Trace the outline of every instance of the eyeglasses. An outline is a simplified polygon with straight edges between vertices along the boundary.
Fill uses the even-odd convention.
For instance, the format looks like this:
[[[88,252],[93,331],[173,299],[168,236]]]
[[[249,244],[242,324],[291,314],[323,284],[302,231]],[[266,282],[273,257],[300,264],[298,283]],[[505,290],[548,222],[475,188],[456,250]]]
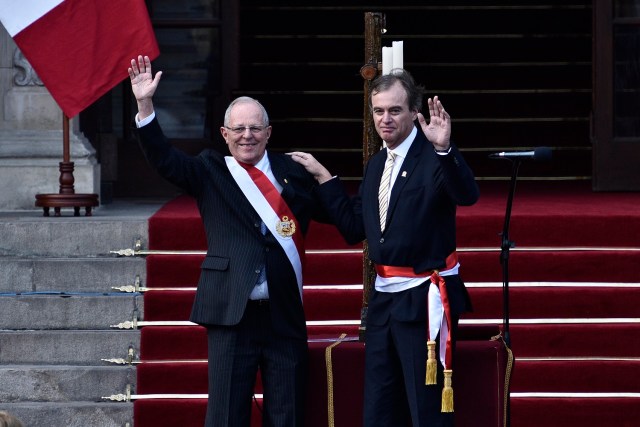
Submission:
[[[239,135],[244,134],[246,129],[250,129],[248,130],[253,134],[258,134],[265,130],[267,126],[263,126],[254,125],[250,126],[246,126],[230,127],[224,126],[232,132]]]

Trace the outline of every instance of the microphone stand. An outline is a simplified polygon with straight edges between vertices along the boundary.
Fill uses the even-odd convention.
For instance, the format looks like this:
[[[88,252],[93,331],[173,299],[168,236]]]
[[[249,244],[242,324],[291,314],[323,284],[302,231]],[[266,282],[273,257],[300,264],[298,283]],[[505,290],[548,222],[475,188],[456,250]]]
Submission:
[[[509,239],[509,229],[512,205],[514,196],[518,171],[521,161],[519,158],[512,158],[512,172],[504,222],[502,234],[500,261],[502,267],[503,281],[503,312],[504,334],[504,340],[507,347],[507,351],[511,354],[511,341],[509,327],[509,259],[510,249],[515,247],[515,243]],[[505,426],[510,427],[510,391],[506,389],[505,416]],[[507,387],[510,388],[510,380]]]
[[[501,153],[491,154],[489,158],[504,159],[512,161],[512,172],[502,235],[500,262],[502,266],[503,280],[503,305],[504,341],[508,355],[507,370],[505,381],[507,390],[505,390],[505,412],[504,423],[506,427],[510,427],[510,380],[511,372],[515,363],[515,359],[511,350],[511,340],[509,326],[509,252],[511,248],[515,247],[515,243],[509,239],[509,228],[512,206],[518,171],[522,159],[527,158],[531,158],[535,160],[548,160],[552,153],[550,148],[546,147],[539,147],[530,152],[510,153],[503,152]]]
[[[515,247],[515,243],[509,239],[509,230],[511,213],[516,184],[517,176],[521,161],[517,158],[513,160],[512,174],[510,184],[510,188],[507,201],[506,210],[503,228],[501,246],[500,262],[502,267],[503,281],[503,312],[504,336],[507,346],[511,347],[511,343],[509,327],[509,259],[510,249]]]

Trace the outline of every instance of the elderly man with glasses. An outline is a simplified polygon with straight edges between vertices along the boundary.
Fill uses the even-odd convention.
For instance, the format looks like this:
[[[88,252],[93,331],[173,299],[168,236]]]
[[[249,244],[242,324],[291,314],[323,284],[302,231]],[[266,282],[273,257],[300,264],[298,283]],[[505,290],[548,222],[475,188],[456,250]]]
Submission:
[[[304,417],[308,356],[307,333],[302,301],[302,260],[304,256],[303,238],[312,219],[328,223],[328,217],[315,195],[316,181],[303,167],[284,154],[270,153],[265,150],[272,132],[267,111],[257,100],[247,97],[236,98],[227,108],[221,133],[232,156],[224,156],[213,149],[205,150],[197,156],[190,156],[172,146],[164,135],[155,116],[152,98],[158,86],[162,71],[153,76],[149,57],[140,56],[132,61],[128,70],[138,109],[136,119],[142,148],[149,163],[166,179],[196,199],[206,232],[208,248],[203,264],[190,320],[207,328],[208,338],[209,394],[205,426],[249,426],[256,375],[259,368],[264,391],[263,426],[303,426]]]

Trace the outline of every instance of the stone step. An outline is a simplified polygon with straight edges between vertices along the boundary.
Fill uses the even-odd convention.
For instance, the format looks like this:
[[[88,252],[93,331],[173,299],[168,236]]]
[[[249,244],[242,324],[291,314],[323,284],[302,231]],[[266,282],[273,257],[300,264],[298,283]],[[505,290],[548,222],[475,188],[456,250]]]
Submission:
[[[80,216],[45,217],[38,211],[15,212],[11,211],[0,212],[0,256],[27,257],[38,257],[91,256],[108,255],[110,251],[133,247],[136,239],[140,239],[144,248],[148,247],[148,219],[163,204],[160,202],[127,201],[101,207],[90,217]]]
[[[23,218],[16,222],[0,221],[0,255],[7,256],[44,257],[103,255],[108,255],[110,251],[133,247],[136,239],[140,239],[144,247],[148,247],[147,242],[147,220],[139,220],[128,222],[121,222],[108,219],[100,221],[90,220],[82,222],[60,220],[55,223],[48,222],[38,219],[32,220]]]
[[[15,330],[68,330],[72,329],[81,330],[111,330],[112,326],[125,321],[131,321],[143,312],[143,296],[138,293],[71,293],[63,292],[37,293],[5,294],[0,295],[0,323],[4,329]]]
[[[115,329],[110,326],[143,316],[143,299],[140,293],[122,293],[112,288],[146,284],[146,260],[141,257],[119,257],[111,252],[133,248],[138,239],[142,249],[148,248],[147,220],[165,201],[136,200],[120,202],[95,208],[92,216],[74,217],[67,212],[60,217],[44,217],[41,210],[13,212],[0,212],[0,382],[0,408],[18,416],[27,427],[61,426],[70,427],[133,427],[133,402],[106,401],[103,397],[126,394],[128,384],[135,390],[136,368],[126,362],[139,358],[140,330]]]
[[[76,427],[133,427],[133,402],[71,402],[67,403],[47,402],[25,402],[23,403],[3,403],[1,409],[9,412],[19,418],[26,427],[49,427],[53,426]]]
[[[136,374],[135,367],[131,365],[90,366],[67,365],[63,366],[55,365],[1,365],[0,370],[0,402],[7,403],[32,402],[78,402],[82,401],[99,402],[104,397],[125,393],[127,385],[131,385],[135,391]]]
[[[128,359],[130,348],[134,359],[138,358],[140,346],[140,330],[121,330],[47,330],[43,331],[27,330],[22,331],[0,330],[0,359],[3,365],[69,365],[104,366],[108,364],[101,359]]]
[[[51,257],[46,258],[26,257],[0,257],[0,293],[5,292],[18,293],[40,291],[88,292],[113,292],[112,287],[134,285],[137,277],[143,286],[146,281],[146,260],[141,257],[118,257],[114,255],[109,257],[79,257],[73,258]]]

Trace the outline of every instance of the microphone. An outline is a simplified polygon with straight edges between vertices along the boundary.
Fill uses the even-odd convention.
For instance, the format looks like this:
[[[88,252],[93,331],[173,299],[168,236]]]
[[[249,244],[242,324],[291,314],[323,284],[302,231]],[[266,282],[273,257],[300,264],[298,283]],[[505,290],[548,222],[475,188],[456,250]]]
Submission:
[[[551,159],[552,152],[549,147],[539,147],[531,151],[507,152],[502,152],[491,154],[490,153],[489,158],[498,159],[532,159],[536,161],[542,161]]]

